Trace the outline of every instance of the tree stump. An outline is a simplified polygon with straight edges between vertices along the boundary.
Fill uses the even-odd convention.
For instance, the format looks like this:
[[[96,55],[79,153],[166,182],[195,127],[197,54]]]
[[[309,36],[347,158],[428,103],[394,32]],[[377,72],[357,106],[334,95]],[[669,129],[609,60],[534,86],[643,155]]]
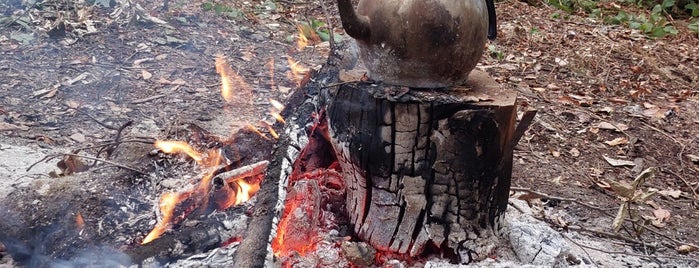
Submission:
[[[495,245],[488,246],[485,237],[494,237],[507,204],[512,170],[512,151],[515,143],[516,93],[504,90],[484,72],[473,71],[466,86],[441,89],[417,89],[359,82],[345,83],[327,91],[325,98],[329,123],[329,134],[347,184],[347,207],[354,230],[359,237],[378,249],[417,256],[427,249],[434,250],[459,262],[466,262],[485,258]]]

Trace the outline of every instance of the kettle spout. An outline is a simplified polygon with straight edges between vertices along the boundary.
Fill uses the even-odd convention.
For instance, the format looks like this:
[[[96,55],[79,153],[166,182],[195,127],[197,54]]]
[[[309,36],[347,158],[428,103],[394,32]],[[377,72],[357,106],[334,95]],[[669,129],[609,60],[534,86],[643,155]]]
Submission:
[[[369,17],[357,14],[352,4],[351,0],[338,0],[338,6],[339,12],[343,27],[346,33],[350,36],[356,39],[361,40],[366,40],[370,37],[370,32]]]

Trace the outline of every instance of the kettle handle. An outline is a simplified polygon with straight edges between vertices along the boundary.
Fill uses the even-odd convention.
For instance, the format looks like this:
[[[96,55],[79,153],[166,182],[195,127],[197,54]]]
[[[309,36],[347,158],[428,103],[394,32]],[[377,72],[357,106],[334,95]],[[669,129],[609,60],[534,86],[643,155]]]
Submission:
[[[351,0],[338,0],[338,7],[343,27],[346,33],[350,36],[356,39],[361,40],[368,40],[370,33],[369,17],[357,14],[352,4]]]
[[[489,21],[488,34],[488,39],[493,40],[495,40],[497,36],[497,25],[496,12],[494,2],[494,0],[486,0]]]

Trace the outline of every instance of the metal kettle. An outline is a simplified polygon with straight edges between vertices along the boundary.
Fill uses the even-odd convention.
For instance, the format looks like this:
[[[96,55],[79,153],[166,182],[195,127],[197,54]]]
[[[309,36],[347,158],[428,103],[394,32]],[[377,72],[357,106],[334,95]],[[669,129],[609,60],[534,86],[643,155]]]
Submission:
[[[437,88],[464,84],[470,72],[474,69],[484,50],[486,37],[492,39],[496,38],[495,21],[495,11],[493,0],[360,0],[356,12],[350,0],[338,0],[339,12],[345,32],[356,40],[359,50],[359,55],[368,71],[369,78],[389,84],[420,88]]]

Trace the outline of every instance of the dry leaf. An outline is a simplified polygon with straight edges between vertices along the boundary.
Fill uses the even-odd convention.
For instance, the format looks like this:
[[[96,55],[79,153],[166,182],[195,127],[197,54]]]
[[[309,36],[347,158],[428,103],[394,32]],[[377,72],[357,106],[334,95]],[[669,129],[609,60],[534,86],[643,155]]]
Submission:
[[[696,164],[699,164],[699,156],[691,154],[686,154],[685,156],[692,162]]]
[[[665,222],[670,219],[671,214],[670,211],[667,210],[662,208],[657,209],[653,210],[653,214],[655,217],[657,219],[663,222]]]
[[[86,140],[84,135],[80,133],[75,133],[71,135],[70,138],[75,141],[81,143],[85,142]]]
[[[142,76],[144,80],[147,80],[151,78],[152,76],[152,74],[146,70],[142,70],[141,73]]]
[[[609,184],[611,188],[615,193],[621,197],[628,199],[632,198],[635,192],[635,188],[633,187],[629,184],[625,182],[620,182],[609,180]]]
[[[558,151],[551,151],[552,155],[555,157],[560,157],[561,153]]]
[[[677,249],[678,253],[683,254],[688,254],[697,250],[697,248],[689,245],[680,245]]]
[[[625,218],[626,218],[628,211],[627,209],[628,203],[622,203],[622,204],[619,208],[618,212],[613,222],[612,226],[614,231],[618,232],[623,223]]]
[[[64,103],[69,107],[73,109],[78,109],[76,108],[80,107],[80,102],[73,100],[69,100]]]
[[[0,131],[16,130],[20,130],[24,131],[29,130],[29,127],[25,126],[20,126],[4,122],[0,122]]]
[[[572,155],[570,156],[577,157],[580,155],[580,151],[576,148],[573,148],[568,152]]]
[[[619,132],[624,131],[628,129],[628,126],[624,124],[612,124],[608,122],[601,122],[596,126],[600,129],[609,130],[614,130]]]
[[[680,197],[683,191],[679,190],[667,189],[669,190],[662,190],[658,192],[660,194],[664,196],[669,196],[676,199]]]
[[[611,165],[615,167],[624,166],[635,166],[635,163],[632,161],[612,158],[605,156],[602,157]]]
[[[624,137],[619,137],[609,141],[605,141],[604,143],[610,146],[614,146],[619,145],[628,144],[628,139]]]

